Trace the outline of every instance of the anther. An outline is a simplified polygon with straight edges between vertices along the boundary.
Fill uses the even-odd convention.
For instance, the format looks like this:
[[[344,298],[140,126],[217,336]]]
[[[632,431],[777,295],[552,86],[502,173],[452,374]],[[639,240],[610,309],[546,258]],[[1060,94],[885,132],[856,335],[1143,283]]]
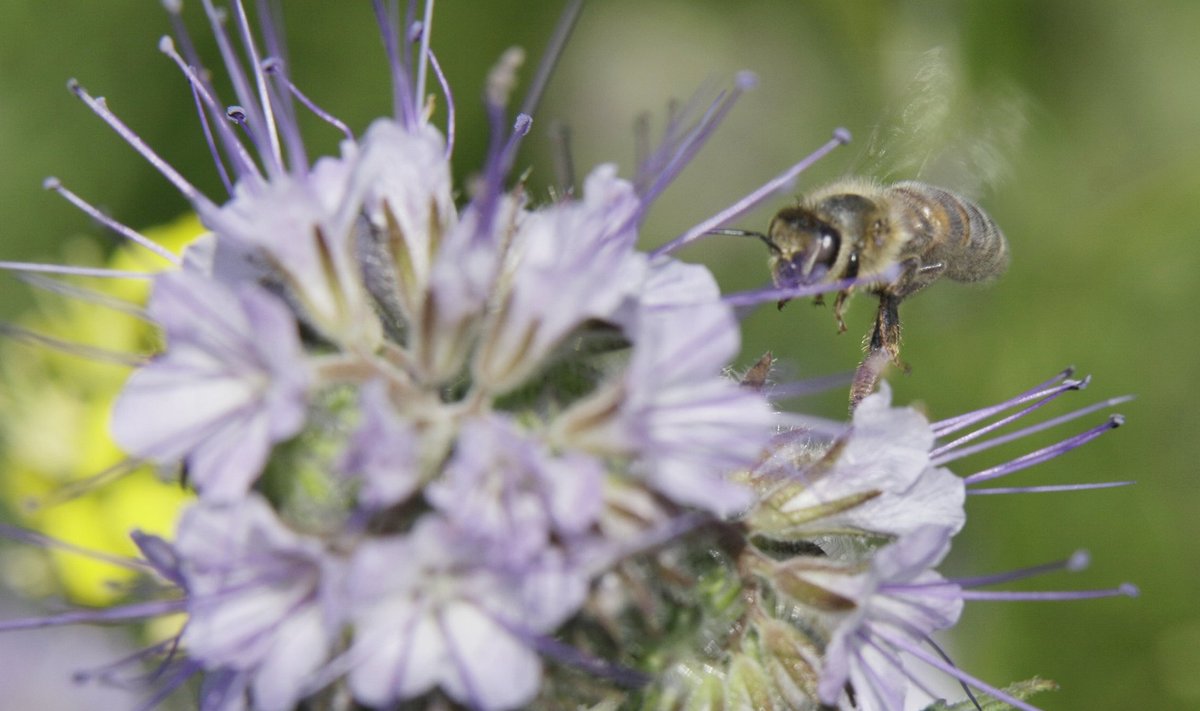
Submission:
[[[516,136],[525,137],[529,132],[533,122],[532,118],[528,114],[520,113],[515,119],[513,131]]]

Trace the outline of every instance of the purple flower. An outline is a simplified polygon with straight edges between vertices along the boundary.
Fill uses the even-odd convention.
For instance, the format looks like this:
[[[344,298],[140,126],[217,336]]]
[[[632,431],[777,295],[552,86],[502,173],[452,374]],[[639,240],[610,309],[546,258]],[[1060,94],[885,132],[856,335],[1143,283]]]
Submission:
[[[133,455],[163,462],[184,459],[191,479],[204,497],[228,501],[244,496],[261,471],[274,444],[295,435],[304,424],[310,377],[293,316],[280,300],[250,283],[231,288],[186,270],[159,275],[149,305],[150,316],[164,328],[168,350],[132,374],[116,404],[111,425],[116,441]]]
[[[360,153],[349,180],[346,208],[361,215],[370,227],[365,234],[359,230],[359,259],[366,277],[365,282],[378,304],[393,320],[411,324],[420,321],[432,278],[433,262],[449,235],[455,231],[458,217],[453,198],[448,156],[442,135],[432,126],[405,127],[397,121],[381,119],[371,124],[362,140]]]
[[[820,677],[819,695],[822,703],[871,711],[887,711],[903,708],[909,675],[900,657],[901,647],[923,643],[931,632],[953,626],[961,612],[963,604],[959,586],[948,583],[933,570],[949,550],[951,532],[945,528],[931,526],[918,529],[874,553],[866,571],[860,572],[855,567],[814,569],[800,575],[811,585],[852,603],[854,608],[838,621],[824,654],[824,666]]]
[[[338,607],[331,604],[326,589],[339,578],[337,561],[327,554],[321,542],[297,534],[284,526],[264,499],[253,494],[235,504],[221,505],[202,502],[185,511],[173,546],[179,561],[179,574],[187,594],[186,609],[189,617],[180,639],[189,656],[211,671],[225,672],[252,691],[255,710],[287,711],[309,692],[309,678],[327,661],[339,630]]]
[[[438,480],[431,483],[425,492],[431,504],[464,533],[460,538],[477,537],[478,544],[497,559],[521,563],[542,553],[551,543],[551,536],[572,544],[595,522],[603,505],[604,468],[598,460],[572,451],[555,456],[541,442],[519,431],[513,424],[496,415],[465,422],[457,440],[456,448]]]
[[[358,477],[360,482],[359,501],[369,509],[380,509],[403,502],[416,492],[421,483],[420,442],[414,427],[398,413],[388,396],[385,383],[374,381],[361,387],[359,404],[362,420],[350,440],[340,464],[340,469]]]
[[[503,296],[485,332],[472,370],[478,382],[490,391],[505,393],[528,379],[545,360],[553,348],[588,319],[612,322],[619,308],[643,288],[645,256],[633,251],[636,233],[632,219],[640,204],[629,182],[616,178],[616,166],[604,165],[594,170],[585,181],[582,201],[568,200],[528,214],[521,220],[507,255],[508,265],[497,284]]]
[[[957,534],[965,521],[963,480],[946,469],[934,466],[930,457],[935,435],[926,418],[913,409],[890,406],[890,389],[883,382],[880,391],[864,399],[854,413],[849,429],[826,450],[816,435],[789,433],[754,474],[764,495],[749,518],[757,531],[781,538],[846,533],[899,536],[928,525],[941,526]]]
[[[760,394],[737,385],[722,373],[740,345],[739,331],[730,308],[721,302],[711,274],[703,268],[667,261],[656,264],[649,273],[636,310],[627,317],[634,348],[628,369],[617,379],[567,410],[554,424],[553,436],[559,441],[605,455],[636,457],[632,473],[674,500],[726,516],[744,509],[754,499],[751,489],[731,479],[731,473],[754,465],[774,431],[775,415]]]
[[[543,667],[533,641],[535,635],[550,632],[580,607],[586,592],[586,577],[551,551],[512,567],[494,563],[448,522],[432,516],[421,519],[408,535],[367,541],[358,547],[346,578],[354,632],[348,685],[358,701],[372,707],[384,707],[438,688],[468,707],[491,710],[517,708],[531,701],[538,692]]]

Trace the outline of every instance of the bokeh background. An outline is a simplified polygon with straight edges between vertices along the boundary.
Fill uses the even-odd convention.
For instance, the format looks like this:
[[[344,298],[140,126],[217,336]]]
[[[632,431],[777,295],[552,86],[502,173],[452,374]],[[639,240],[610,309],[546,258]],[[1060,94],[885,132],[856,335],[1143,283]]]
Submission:
[[[1119,490],[974,499],[947,570],[957,575],[992,572],[1056,559],[1084,546],[1094,555],[1089,572],[1039,580],[1025,588],[1101,588],[1129,580],[1141,586],[1142,598],[1063,603],[981,603],[970,605],[951,642],[958,664],[997,684],[1040,674],[1061,682],[1063,690],[1036,700],[1050,709],[1200,708],[1200,514],[1196,291],[1200,283],[1200,4],[1185,0],[1133,4],[1117,0],[922,2],[603,0],[588,4],[521,157],[536,191],[551,183],[550,118],[570,126],[577,166],[615,160],[629,176],[634,160],[633,123],[646,110],[660,129],[668,99],[685,100],[704,83],[726,85],[737,70],[753,69],[760,79],[688,171],[661,199],[643,234],[647,245],[663,242],[754,188],[826,140],[834,126],[846,126],[860,139],[905,102],[904,89],[926,51],[941,46],[955,75],[958,106],[981,105],[999,89],[1019,97],[1027,126],[1021,142],[1005,149],[1009,176],[981,192],[979,198],[1010,238],[1014,263],[1004,279],[983,289],[942,284],[902,305],[908,375],[890,374],[897,401],[917,403],[937,419],[1004,399],[1072,364],[1096,378],[1074,405],[1132,392],[1138,399],[1120,407],[1129,424],[1083,449],[1019,475],[1028,484],[1135,479],[1137,486]],[[0,9],[0,258],[58,261],[114,245],[110,237],[39,184],[50,173],[134,227],[175,219],[187,207],[171,187],[65,90],[66,78],[77,77],[210,196],[221,194],[185,85],[155,45],[169,24],[155,3],[7,0]],[[359,131],[390,107],[382,53],[368,3],[286,0],[292,74],[314,99]],[[481,3],[443,1],[437,9],[433,44],[456,92],[460,118],[455,173],[463,181],[478,167],[486,138],[478,100],[487,67],[508,45],[524,45],[536,60],[562,6],[549,0]],[[769,348],[795,379],[847,373],[858,362],[860,337],[874,317],[870,299],[859,298],[848,312],[849,333],[837,336],[830,311],[801,303],[761,309],[747,319],[744,365]],[[727,290],[752,289],[766,280],[764,249],[752,242],[724,238],[687,249],[682,257],[712,265]],[[861,139],[800,178],[797,192],[856,168]],[[0,279],[0,317],[11,321],[32,304],[27,289],[11,278]],[[836,391],[797,402],[798,410],[843,417],[844,393]],[[759,230],[789,198],[784,194],[735,226]],[[334,150],[336,135],[314,120],[309,135],[312,154]],[[963,474],[1052,440],[1047,439],[954,467]],[[189,4],[191,26],[201,30],[199,2]],[[18,640],[0,636],[0,650]]]

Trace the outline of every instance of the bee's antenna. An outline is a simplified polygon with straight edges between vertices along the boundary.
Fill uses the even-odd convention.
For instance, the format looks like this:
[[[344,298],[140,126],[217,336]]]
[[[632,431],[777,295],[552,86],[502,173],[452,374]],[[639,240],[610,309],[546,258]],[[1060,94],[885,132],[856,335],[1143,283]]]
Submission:
[[[754,231],[748,231],[736,229],[713,229],[704,234],[731,236],[751,237],[761,239],[774,254],[778,255],[782,254],[781,250],[773,241],[770,237],[763,233]]]

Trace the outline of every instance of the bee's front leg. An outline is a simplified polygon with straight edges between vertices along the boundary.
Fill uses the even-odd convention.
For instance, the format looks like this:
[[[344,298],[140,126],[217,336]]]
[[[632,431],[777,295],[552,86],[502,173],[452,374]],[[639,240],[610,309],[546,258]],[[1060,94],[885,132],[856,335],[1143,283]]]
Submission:
[[[838,292],[834,302],[833,309],[834,315],[838,325],[838,334],[845,332],[847,329],[844,319],[844,313],[848,299],[851,293],[849,289]]]

